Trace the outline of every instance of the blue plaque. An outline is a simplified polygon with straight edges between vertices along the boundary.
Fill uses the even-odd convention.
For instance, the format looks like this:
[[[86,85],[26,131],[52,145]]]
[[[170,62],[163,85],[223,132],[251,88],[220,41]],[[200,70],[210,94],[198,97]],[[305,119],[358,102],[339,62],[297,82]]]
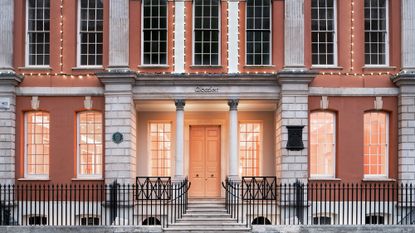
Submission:
[[[113,134],[112,137],[112,141],[117,144],[121,144],[119,143],[123,142],[123,134],[119,133],[121,132],[117,132]]]

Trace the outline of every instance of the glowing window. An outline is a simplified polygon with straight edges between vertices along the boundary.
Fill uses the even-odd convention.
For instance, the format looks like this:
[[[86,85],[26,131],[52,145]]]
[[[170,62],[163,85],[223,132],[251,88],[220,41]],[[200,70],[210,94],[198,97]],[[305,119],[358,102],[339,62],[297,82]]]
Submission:
[[[100,178],[102,175],[102,158],[103,148],[102,143],[103,139],[102,126],[102,113],[94,111],[87,111],[78,113],[78,177],[96,177]]]
[[[328,112],[314,112],[310,114],[310,177],[335,177],[335,114]]]
[[[365,177],[378,176],[387,177],[388,146],[388,114],[381,112],[369,112],[364,114],[364,173]]]
[[[152,176],[171,176],[171,123],[165,122],[158,122],[156,123],[150,123],[150,135],[151,147],[150,145],[152,163],[151,161],[151,170]]]
[[[25,176],[30,177],[47,178],[49,174],[49,148],[50,140],[49,142],[50,118],[49,113],[38,111],[34,112],[26,112],[25,117]]]
[[[262,136],[262,127],[261,123],[239,123],[239,145],[240,167],[240,174],[243,176],[259,176],[259,160],[262,148],[261,144],[262,144],[261,140]]]

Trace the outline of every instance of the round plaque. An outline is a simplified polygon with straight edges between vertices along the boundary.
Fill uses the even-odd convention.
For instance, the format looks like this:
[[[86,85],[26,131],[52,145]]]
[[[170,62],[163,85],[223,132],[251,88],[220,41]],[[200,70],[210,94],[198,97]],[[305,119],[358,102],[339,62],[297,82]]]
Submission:
[[[123,140],[123,134],[119,133],[121,132],[117,132],[113,134],[112,137],[112,141],[117,144],[120,144]]]

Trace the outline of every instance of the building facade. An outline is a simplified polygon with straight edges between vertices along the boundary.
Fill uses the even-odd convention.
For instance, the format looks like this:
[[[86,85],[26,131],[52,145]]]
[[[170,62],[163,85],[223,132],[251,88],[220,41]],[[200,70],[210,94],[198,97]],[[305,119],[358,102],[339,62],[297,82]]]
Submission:
[[[219,197],[225,195],[220,183],[228,177],[255,176],[275,176],[282,182],[411,182],[415,179],[415,3],[411,0],[283,0],[177,0],[173,1],[161,0],[2,0],[0,4],[0,103],[0,181],[7,184],[56,183],[109,183],[115,180],[121,183],[133,182],[137,176],[170,176],[177,179],[188,177],[192,185],[190,197]]]

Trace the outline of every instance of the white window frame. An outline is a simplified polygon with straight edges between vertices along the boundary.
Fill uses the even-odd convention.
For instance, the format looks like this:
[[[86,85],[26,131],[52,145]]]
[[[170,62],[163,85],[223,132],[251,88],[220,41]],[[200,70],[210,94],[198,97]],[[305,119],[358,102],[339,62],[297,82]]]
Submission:
[[[166,0],[166,26],[166,52],[166,63],[164,64],[144,64],[144,4],[142,0],[141,2],[141,50],[141,66],[144,67],[169,67],[169,0]]]
[[[29,111],[24,113],[24,179],[43,180],[47,180],[49,179],[50,171],[50,133],[50,113],[45,111]],[[48,174],[29,174],[28,169],[28,114],[30,113],[34,113],[37,112],[41,112],[49,114],[49,145],[48,164],[49,168],[48,169]]]
[[[151,143],[152,145],[151,134],[151,124],[170,124],[170,161],[170,175],[168,176],[173,176],[175,172],[175,161],[174,150],[173,146],[175,141],[173,137],[175,132],[173,126],[173,122],[169,120],[151,120],[147,122],[147,152],[149,161],[148,164],[148,172],[149,176],[153,176],[152,171],[153,167],[152,150]]]
[[[81,34],[81,1],[83,0],[77,0],[77,48],[76,50],[77,54],[76,56],[77,62],[76,64],[78,68],[98,69],[102,68],[103,66],[103,64],[99,65],[82,65],[81,62],[81,39],[82,41]],[[104,49],[103,47],[102,59],[102,63],[103,63],[104,57]],[[102,40],[104,40],[104,28],[102,32],[103,36]],[[102,42],[102,46],[104,46],[104,42]],[[104,18],[103,16],[103,20],[104,22]]]
[[[383,174],[371,175],[373,174],[365,174],[365,172],[363,171],[364,179],[388,179],[389,177],[389,148],[390,144],[389,137],[390,130],[389,129],[389,122],[390,116],[389,118],[389,113],[385,112],[380,112],[386,115],[386,120],[385,131],[386,136],[385,137],[386,142],[385,155],[385,173]],[[372,113],[376,111],[371,111],[369,112],[365,112],[364,114]],[[364,169],[365,162],[364,164],[364,158],[363,159],[363,169]],[[363,151],[363,156],[364,156],[364,152]],[[364,126],[363,129],[364,131]]]
[[[366,62],[365,55],[366,57],[366,53],[364,50],[364,57],[363,55],[364,63],[364,67],[369,68],[388,67],[390,64],[390,38],[389,19],[389,0],[385,0],[386,12],[386,26],[385,45],[385,64],[367,64]],[[366,42],[364,38],[363,42],[364,44],[363,49],[365,49],[365,44]],[[364,35],[366,31],[364,29],[363,31]],[[363,12],[363,18],[365,17]],[[365,23],[364,21],[363,24]]]
[[[193,2],[196,0],[192,0],[192,66],[199,67],[217,67],[221,66],[222,63],[221,58],[221,48],[222,42],[221,37],[222,33],[221,29],[222,25],[221,18],[222,20],[222,14],[221,16],[222,10],[222,1],[218,0],[219,4],[218,23],[218,64],[212,65],[213,64],[208,65],[200,64],[195,64],[195,15],[195,5],[197,5]]]
[[[263,125],[263,121],[259,120],[244,120],[238,122],[238,156],[239,158],[240,148],[240,125],[243,124],[259,124],[260,126],[260,139],[259,137],[260,143],[259,154],[259,158],[257,158],[258,162],[258,166],[257,169],[259,177],[261,174],[262,176],[262,172],[263,152],[264,151],[263,144],[263,137],[264,133],[263,129],[264,129]],[[238,174],[239,172],[241,177],[242,175],[243,169],[241,172],[240,170],[242,167],[241,161],[239,161]]]
[[[102,138],[102,148],[101,157],[102,155],[101,162],[101,174],[81,174],[80,171],[80,160],[81,162],[80,155],[81,157],[80,150],[80,115],[81,113],[90,112],[88,111],[94,112],[101,113],[102,121],[103,124],[104,122],[104,117],[102,112],[93,110],[87,110],[85,111],[81,111],[76,113],[77,121],[77,135],[76,139],[77,145],[77,157],[76,155],[77,161],[77,169],[76,167],[77,175],[77,179],[89,179],[94,180],[103,178],[104,166],[103,160],[104,154],[104,138],[105,136],[103,131],[101,132]]]
[[[25,0],[25,67],[30,68],[42,69],[46,69],[50,68],[51,58],[52,58],[51,53],[51,42],[50,38],[49,39],[49,64],[45,65],[33,65],[29,64],[29,49],[30,51],[29,40],[29,0]],[[49,8],[49,37],[50,37],[51,34],[51,8]],[[50,5],[51,3],[54,0],[50,0]]]
[[[310,120],[312,114],[323,113],[330,113],[333,117],[333,143],[332,147],[333,151],[333,160],[332,164],[333,168],[333,174],[312,174],[310,168],[310,178],[313,179],[332,179],[336,178],[336,148],[337,144],[336,137],[336,129],[337,125],[336,116],[337,116],[335,112],[327,111],[323,111],[319,110],[321,111],[314,111],[310,113]],[[310,166],[311,164],[311,120],[310,122]]]
[[[258,64],[260,65],[252,64],[248,64],[247,62],[248,58],[247,47],[247,32],[248,30],[246,24],[247,26],[247,1],[245,1],[245,45],[245,66],[250,67],[273,66],[273,55],[272,51],[273,45],[273,13],[272,9],[273,4],[273,0],[268,0],[270,3],[270,35],[269,56],[270,56],[269,60],[269,64]]]
[[[337,0],[333,0],[333,10],[334,8],[333,16],[334,24],[333,22],[333,27],[334,31],[333,36],[334,40],[333,41],[333,64],[326,64],[328,65],[320,64],[312,64],[312,67],[315,68],[329,68],[338,67],[338,35],[337,31],[338,27],[337,10],[338,12],[337,4]],[[313,42],[311,37],[311,43]]]

